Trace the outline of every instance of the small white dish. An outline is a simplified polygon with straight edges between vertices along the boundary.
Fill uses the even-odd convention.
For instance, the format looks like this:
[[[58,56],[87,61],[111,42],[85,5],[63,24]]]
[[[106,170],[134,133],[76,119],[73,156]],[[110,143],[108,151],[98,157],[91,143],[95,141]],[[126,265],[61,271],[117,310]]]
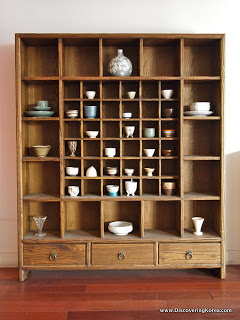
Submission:
[[[116,154],[116,148],[105,148],[105,155],[108,157],[114,157]]]
[[[195,117],[200,116],[198,117],[203,116],[208,116],[212,114],[214,112],[210,111],[185,111],[184,114],[186,116],[197,116]]]
[[[79,168],[77,167],[66,167],[66,173],[70,176],[77,176],[77,175],[79,172]]]
[[[124,113],[123,114],[123,118],[128,119],[132,117],[132,113],[130,112],[126,112]]]
[[[134,169],[129,168],[125,168],[124,170],[127,175],[128,176],[132,176],[134,172]]]
[[[88,99],[94,99],[94,98],[96,94],[96,92],[94,91],[86,91],[86,95]]]
[[[100,131],[86,131],[87,136],[90,138],[96,138],[98,136],[99,132]]]
[[[154,155],[155,149],[144,149],[145,155],[148,157],[152,157]]]
[[[134,99],[136,95],[136,92],[134,91],[130,91],[128,92],[127,93],[127,94],[129,98],[130,99]]]
[[[171,99],[173,94],[173,89],[163,89],[165,90],[161,90],[162,96],[166,99]]]
[[[133,231],[133,227],[132,223],[124,221],[113,221],[115,222],[110,222],[108,226],[108,230],[116,235],[121,236],[127,235],[129,233]]]

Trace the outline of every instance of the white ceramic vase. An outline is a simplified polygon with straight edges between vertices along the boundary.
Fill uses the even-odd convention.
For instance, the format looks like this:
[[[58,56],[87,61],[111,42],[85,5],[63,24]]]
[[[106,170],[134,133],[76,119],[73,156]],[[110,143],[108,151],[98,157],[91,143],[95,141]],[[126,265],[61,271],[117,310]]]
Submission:
[[[203,235],[203,231],[202,233],[201,230],[204,220],[204,218],[200,217],[193,217],[192,219],[195,229],[195,230],[194,234],[197,235]]]
[[[90,167],[86,170],[86,176],[89,177],[97,177],[97,170],[92,166]]]
[[[135,193],[137,189],[137,182],[131,181],[125,181],[125,187],[127,194],[128,197],[130,195],[135,196]]]

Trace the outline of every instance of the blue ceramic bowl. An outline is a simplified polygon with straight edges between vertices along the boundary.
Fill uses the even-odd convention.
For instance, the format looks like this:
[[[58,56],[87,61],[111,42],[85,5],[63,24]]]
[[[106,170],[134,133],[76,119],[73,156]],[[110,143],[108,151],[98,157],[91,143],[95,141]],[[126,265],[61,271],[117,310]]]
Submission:
[[[84,106],[84,114],[85,118],[91,119],[96,118],[97,110],[97,106]]]
[[[109,194],[108,192],[109,196],[116,197],[114,196],[118,196],[118,192],[109,192]]]

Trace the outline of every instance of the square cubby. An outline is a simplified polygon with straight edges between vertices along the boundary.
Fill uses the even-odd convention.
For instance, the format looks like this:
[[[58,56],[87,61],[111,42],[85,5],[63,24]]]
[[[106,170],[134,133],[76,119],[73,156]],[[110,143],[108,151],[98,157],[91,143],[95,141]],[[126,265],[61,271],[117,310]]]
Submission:
[[[96,179],[93,178],[89,179],[84,179],[84,196],[89,196],[87,197],[94,196],[101,196],[101,181],[100,179]]]
[[[103,182],[103,194],[104,196],[108,196],[112,198],[116,198],[112,196],[109,196],[109,195],[108,191],[107,186],[113,185],[114,186],[118,186],[119,188],[118,192],[117,193],[119,197],[121,194],[120,183],[120,179],[116,179],[118,178],[114,179],[104,179]]]
[[[176,118],[179,118],[180,113],[180,109],[179,102],[178,101],[166,100],[162,100],[161,103],[161,115],[162,121],[174,121],[178,119]]]
[[[81,98],[86,99],[88,99],[86,92],[89,91],[95,91],[95,95],[94,99],[96,99],[100,99],[100,93],[99,86],[99,82],[89,81],[84,81],[83,84],[83,97]],[[93,100],[93,99],[89,99],[90,101]]]
[[[161,194],[162,196],[175,197],[180,195],[180,183],[179,179],[173,178],[169,176],[163,176],[161,180]]]
[[[109,160],[110,159],[114,159],[114,157],[120,157],[120,141],[118,140],[103,140],[103,151],[102,149],[103,155],[104,157],[108,157],[109,154]],[[109,149],[106,150],[106,148],[115,148],[115,154],[112,158],[113,153],[111,151],[113,150],[110,150],[110,154],[109,152]]]
[[[64,99],[80,99],[80,81],[64,81],[63,84]]]
[[[125,157],[140,157],[140,143],[139,141],[129,140],[126,140],[122,141],[122,156]]]
[[[160,140],[143,140],[142,143],[142,157],[145,159],[150,159],[156,157],[160,157]]]
[[[82,177],[81,176],[81,161],[78,159],[65,159],[64,163],[65,173],[65,178],[69,179],[77,177],[76,178]]]
[[[59,157],[59,123],[56,121],[51,121],[51,130],[49,130],[49,121],[24,121],[22,128],[23,132],[22,151],[24,157],[29,156],[36,156],[32,146],[43,145],[50,145],[51,147],[48,154],[49,157]]]
[[[142,84],[142,99],[159,99],[159,81],[143,81]]]
[[[68,187],[71,186],[75,186],[79,188],[79,193],[76,195],[79,197],[83,195],[81,187],[81,183],[80,179],[77,179],[73,177],[68,179],[65,179],[65,196],[67,196],[71,197],[71,195],[70,195]],[[71,188],[70,191],[71,193]]]
[[[111,158],[107,159],[104,159],[103,162],[103,175],[106,177],[119,177],[120,175],[120,160],[114,159],[115,158]],[[109,168],[116,168],[116,171],[109,171]]]
[[[106,76],[111,76],[113,75],[109,73],[108,68],[109,64],[113,58],[115,58],[118,54],[118,50],[121,49],[123,50],[123,54],[131,61],[132,65],[132,72],[131,76],[139,76],[139,39],[132,39],[128,37],[124,38],[126,39],[121,38],[115,39],[107,38],[109,39],[103,39],[103,75]]]
[[[220,134],[220,123],[218,120],[214,121],[190,121],[192,120],[184,120],[183,135],[183,152],[184,156],[192,156],[196,155],[205,156],[221,156],[221,141],[219,140]]]
[[[170,81],[162,81],[161,84],[161,99],[163,103],[165,101],[168,102],[176,100],[179,100],[180,94],[180,81],[174,81],[168,80]],[[171,98],[166,97],[162,91],[163,90],[173,90],[173,92],[171,96]]]
[[[206,81],[204,80],[200,81],[196,81],[192,80],[194,81],[184,81],[183,104],[184,102],[184,111],[189,111],[190,105],[191,103],[196,102],[210,102],[210,109],[213,113],[213,115],[220,115],[221,113],[221,82],[219,81]]]
[[[142,121],[142,137],[146,139],[146,138],[150,139],[154,138],[158,138],[159,136],[159,121]],[[145,130],[148,128],[154,128],[154,133],[155,131],[154,137],[149,136],[149,134],[152,134],[152,131],[148,130]]]
[[[166,158],[170,158],[179,156],[179,144],[177,140],[162,140],[161,143],[161,155],[163,159]]]
[[[184,55],[183,53],[184,60],[184,65],[183,63],[184,68],[183,73],[184,71],[184,76],[220,76],[220,66],[221,66],[219,53],[220,49],[220,39],[184,39]]]
[[[60,187],[60,176],[59,174],[60,170],[60,166],[59,162],[37,161],[23,162],[22,168],[23,174],[22,174],[24,185],[23,191],[23,195],[36,194],[46,195],[50,196],[59,197]]]
[[[102,122],[103,138],[119,138],[120,134],[120,126],[119,121],[104,121]]]
[[[81,136],[81,126],[80,121],[66,121],[64,124],[64,137],[67,138],[80,138]]]
[[[188,161],[184,161],[183,175],[184,181],[184,192],[185,196],[199,195],[206,196],[220,196],[221,176],[221,165],[220,161],[206,161],[190,160]]]
[[[180,76],[180,40],[176,39],[144,39],[143,52],[143,66],[142,75],[145,76]]]
[[[63,38],[63,76],[73,77],[82,76],[99,76],[99,40],[91,38],[82,39],[73,38],[75,39]]]
[[[105,236],[110,237],[110,236],[115,237],[120,237],[113,234],[108,231],[108,225],[110,222],[117,221],[127,221],[132,223],[133,225],[133,231],[125,237],[128,237],[134,234],[135,235],[140,236],[141,206],[141,202],[139,201],[102,201],[101,206],[102,204],[102,211],[104,215],[104,228]]]
[[[162,159],[161,162],[161,175],[162,177],[166,176],[171,178],[171,177],[175,178],[179,176],[179,172],[180,168],[179,161],[178,159]]]
[[[150,178],[159,177],[160,175],[159,168],[160,164],[160,160],[156,159],[152,159],[152,161],[149,157],[149,159],[146,159],[142,160],[142,176],[145,178]],[[149,170],[145,170],[145,168],[148,169],[153,169],[150,171],[152,175],[150,175]],[[154,171],[151,171],[153,170],[154,168]],[[148,172],[148,176],[147,174]]]
[[[143,196],[158,196],[162,193],[161,192],[159,189],[159,180],[157,179],[143,179],[142,182],[142,190]]]
[[[130,173],[132,173],[132,176],[140,176],[140,160],[123,159],[122,162],[122,176],[131,178],[132,177],[127,175]],[[130,171],[128,170],[126,169],[130,169]]]
[[[134,178],[133,179],[130,175],[128,178],[122,180],[122,195],[127,197],[129,192],[129,198],[130,200],[132,196],[140,196],[140,179]],[[133,189],[132,184],[131,184],[129,189],[129,184],[126,184],[126,182],[136,182],[136,189],[137,190]],[[128,189],[128,193],[127,191]]]
[[[122,84],[122,99],[130,99],[128,95],[128,92],[136,92],[135,96],[133,100],[139,98],[139,82],[129,81],[123,81]]]
[[[184,201],[184,230],[186,231],[190,231],[192,234],[194,230],[195,231],[192,218],[195,217],[200,217],[204,218],[204,220],[201,231],[205,234],[206,233],[208,234],[214,232],[220,235],[220,227],[219,220],[221,213],[221,208],[220,201],[216,201],[212,200],[211,201],[201,200],[186,200],[188,201]]]
[[[53,77],[58,76],[58,38],[49,38],[45,39],[41,38],[36,39],[26,38],[22,41],[21,46],[21,56],[22,76],[31,77]]]
[[[47,217],[44,223],[42,232],[48,236],[52,236],[59,237],[60,235],[60,203],[55,201],[49,202],[25,201],[23,204],[24,234],[25,237],[29,236],[33,236],[34,234],[38,232],[37,226],[35,220],[32,218],[37,217]]]
[[[74,121],[74,119],[78,119],[81,118],[80,106],[80,102],[78,101],[64,101],[64,112],[65,110],[64,115],[65,119],[70,121]],[[68,116],[67,111],[71,111],[69,110],[77,110],[78,112],[77,116],[76,118],[72,118]]]
[[[100,168],[100,160],[94,159],[84,159],[83,164],[84,168],[83,169],[84,173],[84,177],[87,177],[87,171],[90,167],[94,167],[96,169],[97,173],[97,177],[100,177],[101,173]],[[88,177],[91,178],[96,178],[94,177]]]
[[[89,120],[88,121],[87,119],[82,122],[83,124],[83,137],[85,138],[89,138],[89,137],[86,133],[86,131],[98,131],[97,139],[98,138],[100,138],[100,123],[99,121]]]
[[[127,139],[131,139],[138,138],[140,137],[139,122],[137,121],[123,121],[122,124],[122,138]]]
[[[175,235],[180,234],[181,222],[181,201],[144,201],[143,206],[144,219],[144,223],[145,237],[156,235],[160,235],[162,231],[169,235]]]
[[[54,113],[51,117],[58,117],[59,115],[59,88],[58,81],[22,81],[21,84],[21,89],[24,93],[22,96],[21,109],[22,107],[22,116],[25,116],[24,112],[27,111],[33,111],[33,107],[35,107],[37,103],[37,101],[48,101],[48,105]]]
[[[125,113],[132,113],[132,115],[130,119],[126,121],[130,121],[131,123],[131,118],[135,119],[139,119],[140,117],[139,106],[139,102],[137,101],[131,100],[133,101],[123,101],[122,104],[122,112]],[[122,115],[121,115],[122,117],[124,116]]]
[[[79,238],[90,237],[100,237],[100,210],[101,201],[68,201],[64,203],[64,207],[66,226],[66,234],[70,237],[72,235]]]
[[[102,104],[102,118],[105,119],[119,119],[119,102],[109,101],[103,101]]]
[[[156,119],[160,118],[160,107],[159,102],[153,101],[143,101],[142,104],[142,117],[143,119],[152,118],[156,118]]]
[[[92,140],[83,141],[83,152],[82,156],[85,157],[100,157],[100,142],[101,141],[92,139]]]
[[[88,120],[92,121],[95,119],[100,119],[101,112],[100,107],[100,102],[98,101],[91,101],[90,99],[83,101],[83,118],[84,120]]]
[[[64,151],[65,157],[72,157],[73,160],[76,156],[77,157],[83,156],[81,154],[81,142],[80,140],[72,140],[69,139],[65,140],[65,145],[64,143],[65,149]],[[74,143],[72,142],[74,141]]]
[[[179,122],[175,121],[162,121],[161,124],[161,136],[164,137],[170,137],[175,138],[179,137]],[[167,130],[171,130],[171,134],[170,131]]]
[[[113,82],[108,81],[110,82],[102,82],[102,98],[105,99],[119,99],[119,83],[117,82]]]

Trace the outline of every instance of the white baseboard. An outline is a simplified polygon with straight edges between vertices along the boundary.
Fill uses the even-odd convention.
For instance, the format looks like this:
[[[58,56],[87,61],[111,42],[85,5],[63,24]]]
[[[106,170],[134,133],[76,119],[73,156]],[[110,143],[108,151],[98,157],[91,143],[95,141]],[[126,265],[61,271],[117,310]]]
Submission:
[[[17,252],[0,252],[0,267],[16,267],[18,263],[18,257]],[[227,250],[226,253],[226,264],[229,265],[240,265],[240,250]]]

